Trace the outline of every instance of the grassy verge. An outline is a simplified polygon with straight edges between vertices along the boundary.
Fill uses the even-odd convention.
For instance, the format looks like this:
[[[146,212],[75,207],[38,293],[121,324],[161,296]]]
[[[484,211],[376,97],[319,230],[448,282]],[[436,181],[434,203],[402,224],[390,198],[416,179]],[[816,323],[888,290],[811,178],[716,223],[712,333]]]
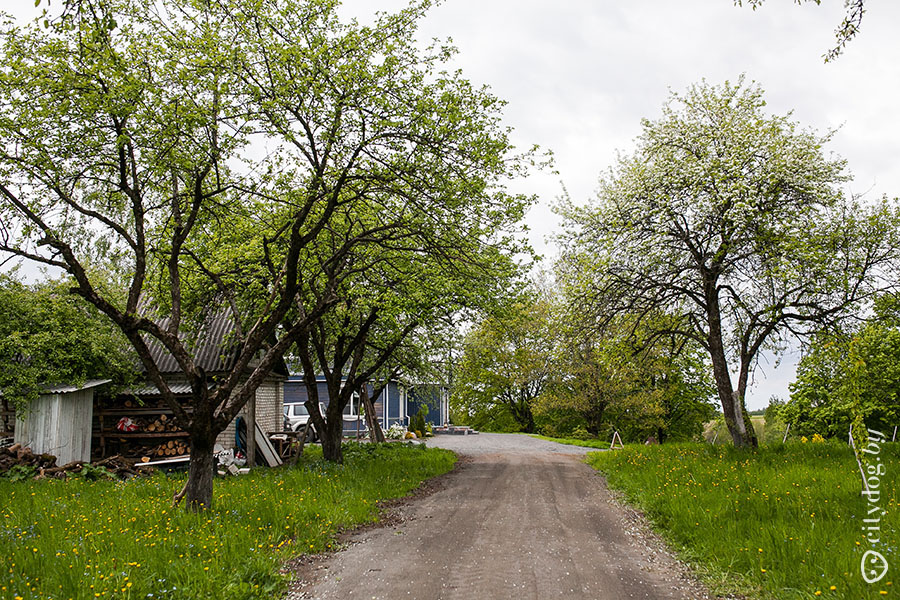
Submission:
[[[886,474],[880,478],[880,506],[885,512],[880,521],[880,542],[868,543],[862,530],[867,513],[867,502],[860,494],[861,484],[857,465],[849,448],[839,444],[794,444],[768,447],[752,452],[721,446],[686,444],[654,446],[629,446],[623,450],[589,454],[586,461],[606,474],[611,487],[623,490],[630,501],[642,508],[655,526],[689,560],[700,565],[718,592],[735,591],[757,598],[775,598],[779,600],[826,598],[855,600],[900,597],[892,570],[900,569],[897,532],[900,525],[897,497],[900,454],[896,445],[884,444],[880,457]],[[863,582],[859,561],[869,548],[883,553],[891,567],[886,577],[876,585]]]
[[[594,440],[587,440],[571,438],[557,438],[534,434],[529,434],[530,436],[535,438],[559,443],[569,445],[602,449],[609,449],[610,443],[602,440],[592,439]]]
[[[84,480],[11,482],[0,479],[0,599],[55,598],[196,598],[239,599],[277,597],[286,583],[278,571],[285,558],[329,549],[338,530],[378,519],[377,502],[406,495],[426,479],[449,471],[456,459],[449,451],[396,444],[378,446],[348,444],[343,465],[331,465],[311,455],[299,467],[255,470],[248,476],[216,480],[213,509],[199,516],[171,507],[172,494],[183,486],[183,477],[158,476],[126,483]]]

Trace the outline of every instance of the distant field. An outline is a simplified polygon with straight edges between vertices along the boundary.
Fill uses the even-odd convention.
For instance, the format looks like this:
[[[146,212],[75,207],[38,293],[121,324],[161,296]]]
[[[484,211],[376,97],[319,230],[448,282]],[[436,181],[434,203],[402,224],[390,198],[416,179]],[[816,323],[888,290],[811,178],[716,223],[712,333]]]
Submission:
[[[658,530],[689,560],[698,564],[717,593],[742,593],[754,598],[785,600],[822,598],[864,600],[900,597],[893,579],[900,568],[900,511],[898,507],[900,444],[883,444],[881,456],[885,474],[879,481],[881,495],[876,507],[885,511],[879,523],[879,543],[867,542],[862,529],[870,504],[862,497],[859,471],[851,450],[841,443],[822,444],[789,442],[751,451],[741,451],[727,445],[681,444],[654,446],[628,446],[623,450],[588,454],[587,462],[605,474],[611,487],[624,491],[629,501],[642,508]],[[864,583],[859,569],[864,552],[870,549],[883,553],[890,566],[887,576],[877,584]]]
[[[712,421],[707,423],[704,429],[704,439],[710,443],[715,439],[717,443],[730,443],[731,438],[723,421]],[[758,438],[761,440],[765,439],[767,430],[764,416],[750,416],[751,420]]]

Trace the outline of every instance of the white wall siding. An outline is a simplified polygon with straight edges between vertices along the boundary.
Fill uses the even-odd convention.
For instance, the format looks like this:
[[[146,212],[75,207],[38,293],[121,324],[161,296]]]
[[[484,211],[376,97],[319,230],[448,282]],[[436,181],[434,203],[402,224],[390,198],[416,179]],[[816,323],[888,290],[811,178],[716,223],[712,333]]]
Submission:
[[[34,453],[51,454],[57,457],[57,464],[62,465],[75,461],[90,462],[91,427],[93,404],[93,390],[81,390],[67,393],[43,394],[31,404],[24,415],[24,419],[17,420],[15,435],[15,442],[31,448]]]

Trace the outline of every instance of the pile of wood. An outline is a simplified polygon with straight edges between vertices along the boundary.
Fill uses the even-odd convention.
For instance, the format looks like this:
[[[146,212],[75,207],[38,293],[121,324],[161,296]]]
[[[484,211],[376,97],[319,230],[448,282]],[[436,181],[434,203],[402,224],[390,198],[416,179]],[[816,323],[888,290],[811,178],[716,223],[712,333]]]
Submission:
[[[149,433],[156,432],[176,432],[180,430],[167,415],[163,414],[154,420],[147,420],[141,425],[139,422],[139,430],[145,431]]]
[[[34,454],[30,448],[22,447],[22,444],[15,444],[6,448],[0,448],[0,473],[4,473],[10,470],[13,466],[19,465],[40,468],[56,467],[56,457],[48,454]]]
[[[169,440],[156,446],[151,446],[147,447],[143,450],[144,456],[161,458],[170,457],[176,457],[189,454],[189,446],[185,441],[179,440]]]
[[[48,477],[64,479],[71,474],[80,474],[86,467],[87,463],[77,461],[61,466],[56,466],[56,457],[48,454],[34,454],[30,448],[24,447],[19,443],[6,448],[0,448],[0,474],[4,473],[16,466],[20,466],[34,469],[35,479],[48,478]],[[89,464],[93,467],[102,467],[120,479],[128,479],[140,475],[146,475],[156,470],[152,467],[117,455]]]
[[[127,432],[142,433],[155,433],[176,432],[180,431],[173,418],[166,414],[142,416],[133,416],[129,418],[135,429]],[[130,402],[126,402],[125,405],[130,405]]]

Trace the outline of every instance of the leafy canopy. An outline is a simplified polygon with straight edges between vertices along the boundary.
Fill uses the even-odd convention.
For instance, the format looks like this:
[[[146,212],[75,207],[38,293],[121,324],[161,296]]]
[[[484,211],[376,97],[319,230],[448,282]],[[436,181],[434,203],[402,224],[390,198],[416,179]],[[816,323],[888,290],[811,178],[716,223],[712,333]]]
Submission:
[[[48,386],[56,384],[80,384],[89,379],[113,379],[113,385],[122,385],[132,380],[136,371],[137,360],[123,335],[92,306],[69,292],[70,282],[62,280],[27,285],[8,275],[1,275],[0,280],[0,366],[0,393],[18,408],[24,409]]]

